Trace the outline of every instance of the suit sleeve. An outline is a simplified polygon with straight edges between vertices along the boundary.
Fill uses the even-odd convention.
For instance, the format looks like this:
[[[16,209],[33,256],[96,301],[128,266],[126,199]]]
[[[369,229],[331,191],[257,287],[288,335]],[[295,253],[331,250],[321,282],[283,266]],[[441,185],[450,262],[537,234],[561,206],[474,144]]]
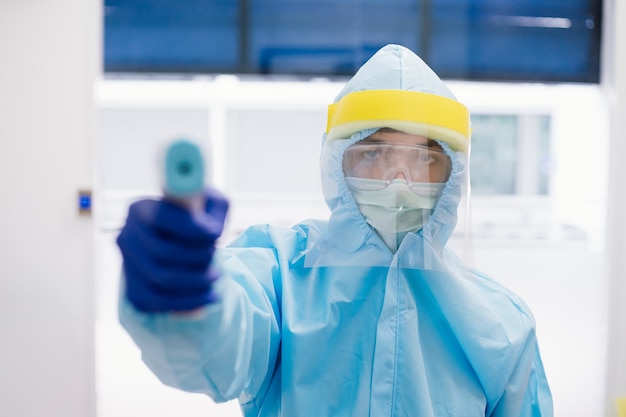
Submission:
[[[119,306],[120,321],[142,352],[142,359],[151,370],[164,384],[190,392],[207,393],[216,403],[238,398],[243,403],[263,397],[269,385],[277,360],[280,341],[280,319],[279,302],[275,285],[279,281],[277,262],[273,250],[266,248],[220,249],[217,263],[223,273],[215,287],[218,301],[191,313],[169,313],[149,314],[137,311],[122,295]]]
[[[521,349],[518,361],[502,394],[489,417],[553,417],[553,404],[550,390],[545,373],[534,331],[528,337]]]

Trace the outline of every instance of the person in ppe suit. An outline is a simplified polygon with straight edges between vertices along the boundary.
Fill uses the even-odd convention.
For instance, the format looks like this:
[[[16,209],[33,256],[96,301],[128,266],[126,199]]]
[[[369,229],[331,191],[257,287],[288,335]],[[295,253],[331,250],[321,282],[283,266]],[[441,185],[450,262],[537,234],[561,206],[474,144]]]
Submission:
[[[492,279],[464,265],[447,246],[456,224],[458,206],[466,183],[470,131],[468,111],[420,58],[400,45],[387,45],[374,54],[345,86],[329,109],[329,117],[320,160],[324,195],[331,212],[329,220],[306,220],[288,229],[267,225],[252,226],[227,247],[214,248],[221,232],[228,204],[216,190],[207,189],[204,213],[191,213],[165,200],[143,200],[132,205],[118,240],[124,263],[123,289],[120,304],[120,320],[141,350],[144,361],[163,383],[186,391],[205,393],[217,402],[238,399],[244,416],[409,416],[432,417],[460,416],[525,417],[552,416],[552,399],[539,352],[533,316],[522,300]]]

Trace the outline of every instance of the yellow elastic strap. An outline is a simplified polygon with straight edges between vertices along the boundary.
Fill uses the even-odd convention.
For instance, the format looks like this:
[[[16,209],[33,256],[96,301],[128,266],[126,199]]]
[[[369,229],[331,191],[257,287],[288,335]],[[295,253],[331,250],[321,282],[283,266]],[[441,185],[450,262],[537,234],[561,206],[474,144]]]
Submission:
[[[346,138],[358,131],[369,128],[388,127],[414,134],[419,134],[434,139],[438,139],[448,142],[454,150],[467,151],[470,135],[470,121],[468,109],[462,104],[455,100],[445,97],[421,92],[401,90],[364,90],[348,94],[339,101],[330,105],[328,109],[327,132],[327,139]]]

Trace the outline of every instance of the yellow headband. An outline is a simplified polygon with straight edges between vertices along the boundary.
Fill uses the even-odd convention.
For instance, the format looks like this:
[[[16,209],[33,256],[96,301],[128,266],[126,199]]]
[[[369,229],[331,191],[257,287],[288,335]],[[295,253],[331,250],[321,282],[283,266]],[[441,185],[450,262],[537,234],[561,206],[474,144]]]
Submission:
[[[371,128],[389,127],[401,131],[447,142],[454,150],[467,152],[470,135],[470,121],[468,109],[462,104],[455,100],[445,97],[421,92],[401,90],[364,90],[348,94],[337,102],[329,105],[327,127],[327,139],[349,138],[355,132]]]

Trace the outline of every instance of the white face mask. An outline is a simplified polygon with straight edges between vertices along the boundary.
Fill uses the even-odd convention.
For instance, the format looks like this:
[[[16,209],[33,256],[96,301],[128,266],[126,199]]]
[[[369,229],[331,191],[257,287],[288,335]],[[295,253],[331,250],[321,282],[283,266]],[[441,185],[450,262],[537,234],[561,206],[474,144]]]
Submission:
[[[418,231],[427,220],[443,190],[445,183],[415,183],[410,187],[405,179],[395,179],[386,186],[386,181],[351,177],[346,177],[346,182],[353,194],[360,210],[368,224],[372,226],[391,250],[395,251],[406,234]]]

